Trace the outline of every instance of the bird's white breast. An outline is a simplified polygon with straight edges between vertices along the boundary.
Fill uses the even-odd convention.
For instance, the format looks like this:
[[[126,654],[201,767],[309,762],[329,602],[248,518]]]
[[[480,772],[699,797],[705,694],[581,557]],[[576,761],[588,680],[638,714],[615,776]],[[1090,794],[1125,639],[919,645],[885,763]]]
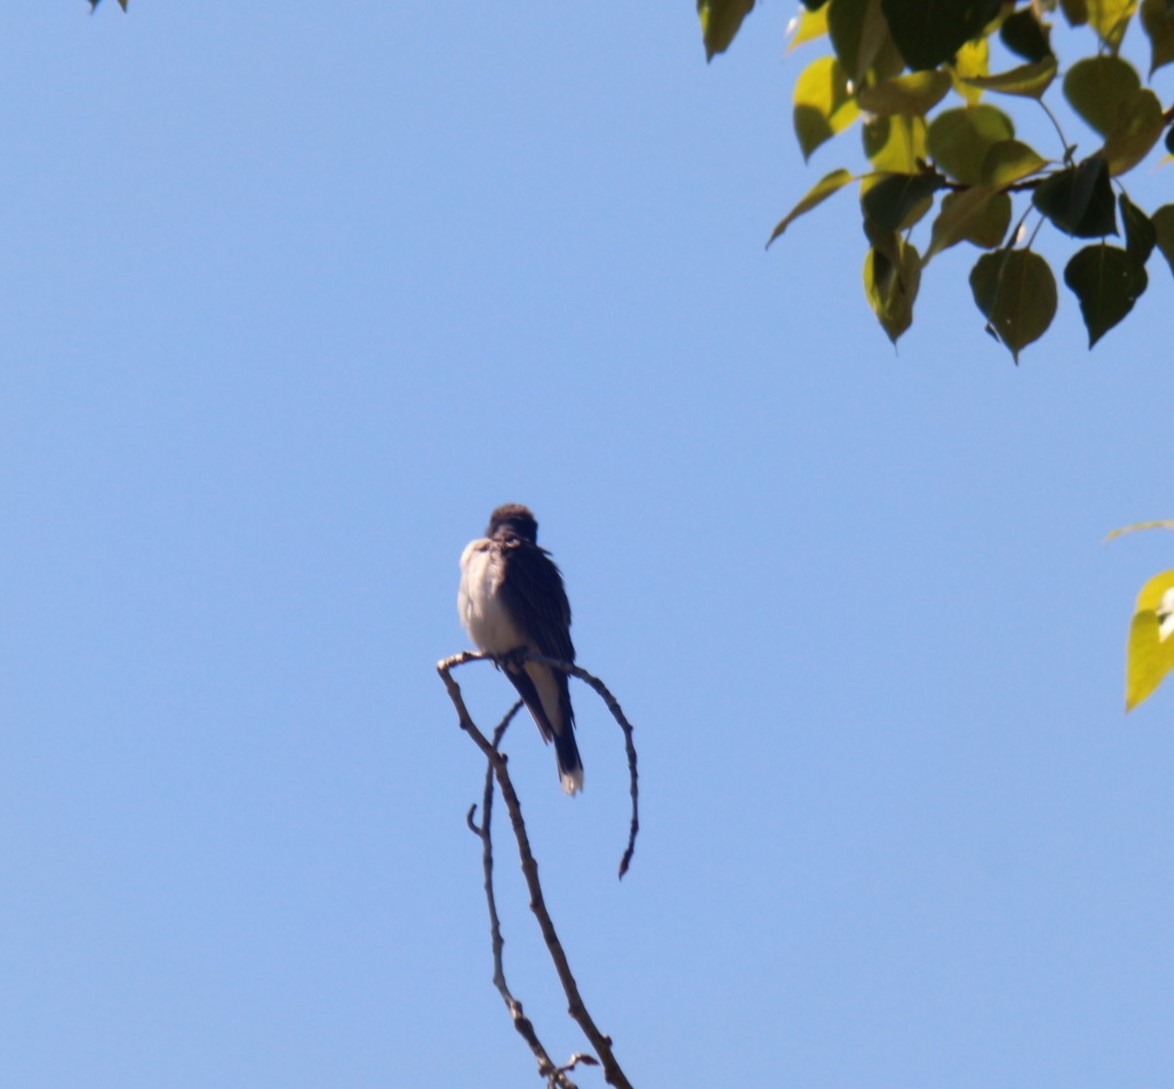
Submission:
[[[491,654],[504,654],[523,645],[525,640],[502,603],[498,592],[504,572],[501,558],[497,550],[488,539],[472,541],[463,552],[461,559],[462,576],[458,598],[458,607],[460,618],[474,644],[481,650]]]

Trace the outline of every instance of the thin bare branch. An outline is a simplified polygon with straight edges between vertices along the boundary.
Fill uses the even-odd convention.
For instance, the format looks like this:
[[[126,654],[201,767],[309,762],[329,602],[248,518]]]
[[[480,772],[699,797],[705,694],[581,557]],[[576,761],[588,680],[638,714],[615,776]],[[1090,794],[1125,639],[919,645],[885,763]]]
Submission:
[[[631,816],[628,842],[619,866],[618,876],[622,879],[629,867],[633,855],[639,827],[638,808],[638,786],[637,755],[634,743],[634,730],[616,699],[601,680],[579,666],[560,660],[525,652],[523,658],[556,668],[583,681],[593,688],[603,701],[623,731],[630,775]]]
[[[492,792],[488,784],[489,773],[496,781],[506,806],[518,846],[522,869],[530,895],[530,904],[568,1000],[568,1011],[597,1052],[607,1082],[618,1089],[633,1089],[612,1051],[610,1038],[600,1031],[586,1009],[546,905],[521,811],[520,801],[513,786],[505,756],[474,724],[451,672],[456,666],[477,660],[493,660],[492,656],[473,652],[464,652],[441,661],[437,668],[456,709],[461,727],[481,749],[488,762],[487,786],[483,801],[485,817],[478,830],[473,820],[474,810],[470,809],[466,822],[481,836],[485,850],[486,890],[491,903],[491,927],[494,931],[495,968],[500,970],[500,927],[495,925],[496,907],[492,897],[492,850],[489,841],[489,820]],[[550,1086],[565,1089],[570,1084],[565,1074],[579,1062],[587,1062],[589,1057],[576,1054],[567,1067],[554,1067],[535,1035],[531,1023],[522,1016],[520,1006],[505,987],[504,972],[500,972],[499,986],[519,1032],[527,1039]],[[617,715],[622,727],[626,724],[618,705],[600,682],[584,671],[565,663],[553,661],[555,665],[593,685]],[[636,829],[635,752],[629,742],[629,759],[633,785],[633,825],[626,859],[630,857]],[[494,732],[498,744],[516,706]],[[626,734],[630,738],[631,726],[626,725]],[[524,1023],[530,1035],[523,1031],[520,1022]]]

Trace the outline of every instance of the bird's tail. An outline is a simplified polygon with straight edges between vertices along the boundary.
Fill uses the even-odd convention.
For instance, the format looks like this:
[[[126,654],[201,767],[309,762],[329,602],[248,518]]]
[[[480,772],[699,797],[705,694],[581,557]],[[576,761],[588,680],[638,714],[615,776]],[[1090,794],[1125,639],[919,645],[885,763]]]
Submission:
[[[584,770],[571,723],[567,723],[561,733],[555,734],[553,738],[560,781],[564,794],[573,795],[583,789]]]

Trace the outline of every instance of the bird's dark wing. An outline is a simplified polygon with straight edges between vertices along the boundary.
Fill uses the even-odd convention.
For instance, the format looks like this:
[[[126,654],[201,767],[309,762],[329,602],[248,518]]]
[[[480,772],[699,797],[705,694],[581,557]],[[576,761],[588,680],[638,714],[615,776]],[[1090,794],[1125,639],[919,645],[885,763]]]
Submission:
[[[571,612],[560,571],[547,551],[530,542],[515,538],[505,545],[507,572],[499,592],[514,621],[542,655],[569,662],[574,662],[575,652],[570,634]]]

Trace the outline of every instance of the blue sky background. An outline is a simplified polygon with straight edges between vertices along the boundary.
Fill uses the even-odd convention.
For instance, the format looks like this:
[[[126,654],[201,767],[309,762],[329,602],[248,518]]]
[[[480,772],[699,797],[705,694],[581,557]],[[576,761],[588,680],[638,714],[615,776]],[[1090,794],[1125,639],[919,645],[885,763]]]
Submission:
[[[629,878],[614,879],[628,821],[622,737],[588,689],[575,689],[588,789],[569,802],[531,723],[519,721],[508,745],[553,912],[588,1003],[636,1085],[802,1084],[806,1089],[1155,1086],[1174,1068],[1174,695],[1166,691],[1123,719],[1123,649],[1132,600],[1146,577],[1172,564],[1167,534],[1101,543],[1114,526],[1170,515],[1171,276],[1154,260],[1149,294],[1090,356],[1073,298],[1019,368],[983,331],[964,279],[974,253],[942,254],[927,273],[912,330],[893,352],[860,292],[862,242],[850,193],[805,218],[764,255],[771,227],[822,173],[854,161],[855,135],[803,165],[790,130],[789,87],[812,52],[782,60],[787,4],[755,11],[731,54],[706,67],[692,6],[396,4],[104,4],[91,19],[82,1],[15,8],[4,16],[4,200],[0,204],[0,566],[6,572],[0,666],[0,1084],[27,1089],[308,1089],[538,1085],[492,984],[478,845],[463,824],[483,773],[432,668],[466,643],[455,613],[458,555],[501,501],[528,502],[568,580],[581,664],[606,679],[637,726],[644,828]],[[503,835],[499,874],[509,979],[556,1058],[578,1051]],[[503,679],[481,665],[459,674],[475,713],[490,727],[512,700]],[[1169,173],[1142,166],[1129,189],[1143,208],[1169,201]]]

